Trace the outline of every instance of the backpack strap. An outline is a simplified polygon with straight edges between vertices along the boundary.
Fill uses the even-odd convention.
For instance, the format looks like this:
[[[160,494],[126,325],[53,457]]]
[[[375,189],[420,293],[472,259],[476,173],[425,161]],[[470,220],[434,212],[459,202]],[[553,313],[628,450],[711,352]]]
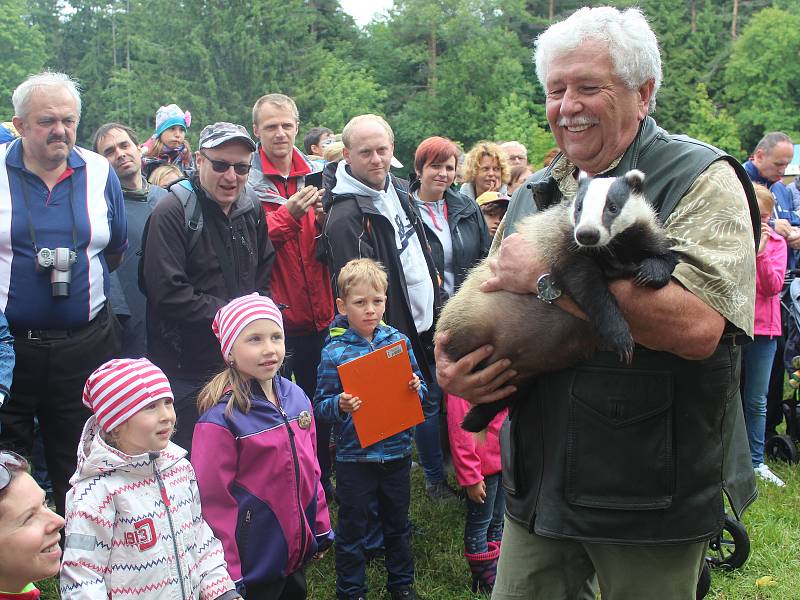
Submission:
[[[191,184],[189,180],[183,179],[173,184],[169,189],[180,201],[184,209],[184,222],[188,237],[187,250],[187,254],[191,252],[198,242],[203,225],[203,220],[202,209]]]

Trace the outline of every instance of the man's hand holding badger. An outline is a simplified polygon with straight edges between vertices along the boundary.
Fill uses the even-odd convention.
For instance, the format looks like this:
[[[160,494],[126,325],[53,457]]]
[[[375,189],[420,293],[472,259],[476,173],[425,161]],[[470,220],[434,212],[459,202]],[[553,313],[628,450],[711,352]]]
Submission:
[[[581,173],[576,200],[559,204],[523,219],[516,233],[504,239],[497,257],[488,259],[473,270],[456,295],[448,302],[439,320],[436,353],[437,375],[444,388],[477,404],[495,402],[511,395],[520,381],[540,373],[564,368],[590,356],[597,348],[608,348],[618,353],[621,361],[630,362],[633,354],[634,338],[608,286],[608,280],[630,277],[635,285],[660,288],[668,284],[677,260],[654,211],[643,195],[644,174],[634,170],[619,178],[591,178]],[[470,431],[481,430],[506,403],[470,411],[463,426]],[[554,282],[564,293],[541,287],[544,280]]]

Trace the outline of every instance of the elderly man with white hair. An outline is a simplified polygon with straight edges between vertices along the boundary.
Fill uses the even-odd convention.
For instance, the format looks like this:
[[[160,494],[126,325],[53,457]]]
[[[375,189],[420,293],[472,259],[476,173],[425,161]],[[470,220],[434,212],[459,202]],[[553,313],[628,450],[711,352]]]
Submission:
[[[34,416],[38,417],[57,510],[63,515],[65,495],[77,462],[76,450],[84,423],[91,414],[81,402],[83,386],[88,375],[98,366],[119,353],[121,328],[108,307],[109,275],[120,263],[127,244],[127,221],[120,181],[105,157],[75,146],[82,102],[75,82],[63,73],[44,72],[27,78],[13,93],[14,125],[22,138],[0,147],[0,303],[15,338],[16,362],[10,399],[0,410],[0,443],[30,457],[34,435]]]
[[[512,169],[519,166],[526,166],[528,163],[528,152],[526,147],[520,141],[509,141],[500,144],[501,148],[506,152],[509,164]]]
[[[579,170],[595,176],[618,176],[634,168],[646,172],[645,193],[663,220],[680,261],[669,284],[660,290],[638,287],[626,278],[609,284],[638,344],[630,365],[602,348],[578,366],[542,376],[518,389],[505,383],[514,375],[505,359],[482,365],[492,348],[481,348],[454,363],[437,346],[437,371],[442,387],[477,404],[516,394],[510,418],[500,437],[508,508],[493,599],[574,599],[595,570],[604,600],[647,598],[693,600],[707,544],[724,520],[723,487],[737,516],[755,496],[754,476],[748,453],[738,386],[740,347],[753,336],[755,247],[758,218],[753,190],[742,167],[725,153],[689,137],[669,135],[650,117],[661,80],[661,64],[656,37],[639,9],[584,8],[546,30],[536,41],[536,72],[546,92],[546,114],[562,155],[515,193],[494,248],[493,279],[484,284],[483,293],[499,289],[531,294],[581,319],[583,312],[562,292],[534,247],[514,233],[520,220],[536,210],[575,198]]]

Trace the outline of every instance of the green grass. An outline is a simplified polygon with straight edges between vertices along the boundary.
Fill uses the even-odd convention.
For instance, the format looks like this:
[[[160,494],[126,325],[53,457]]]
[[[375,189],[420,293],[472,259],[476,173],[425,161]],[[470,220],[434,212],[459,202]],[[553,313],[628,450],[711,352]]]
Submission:
[[[757,600],[785,600],[800,599],[800,475],[799,466],[778,463],[771,465],[773,469],[787,484],[783,489],[759,482],[759,497],[743,517],[753,546],[749,559],[741,569],[731,572],[712,570],[712,587],[706,598],[716,600],[750,599]],[[430,600],[475,600],[482,597],[470,592],[468,569],[462,555],[462,539],[465,508],[462,502],[452,501],[434,503],[425,496],[421,470],[417,469],[412,472],[412,502],[411,517],[415,527],[413,549],[416,560],[417,589],[421,597]],[[335,576],[332,550],[322,561],[309,566],[307,572],[309,583],[309,598],[316,600],[333,600]],[[386,599],[385,576],[381,561],[377,561],[368,568],[368,582],[371,599]],[[58,599],[55,579],[40,584],[43,599]],[[771,576],[775,584],[769,587],[757,587],[756,580],[764,576]]]

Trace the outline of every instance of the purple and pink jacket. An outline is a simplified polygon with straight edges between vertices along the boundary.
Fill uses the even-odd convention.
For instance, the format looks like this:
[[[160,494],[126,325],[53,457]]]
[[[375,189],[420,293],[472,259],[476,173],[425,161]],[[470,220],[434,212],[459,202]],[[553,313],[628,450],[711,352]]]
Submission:
[[[447,407],[448,432],[453,465],[458,483],[463,487],[474,485],[482,481],[485,476],[496,474],[501,471],[501,463],[499,439],[499,431],[508,414],[507,408],[496,415],[489,425],[484,442],[478,442],[475,435],[461,428],[461,422],[471,406],[466,400],[448,393],[446,399]]]
[[[787,262],[787,245],[785,239],[770,228],[770,236],[763,251],[756,255],[756,289],[754,335],[777,336],[781,335],[780,293],[782,289]]]
[[[240,591],[249,584],[276,581],[303,567],[317,552],[325,549],[332,543],[333,535],[316,455],[316,433],[310,401],[300,387],[277,375],[273,380],[278,403],[278,407],[267,400],[256,383],[251,388],[252,409],[246,414],[234,409],[230,415],[226,415],[227,394],[201,416],[194,430],[191,460],[196,472],[204,517],[222,543],[230,575]]]

